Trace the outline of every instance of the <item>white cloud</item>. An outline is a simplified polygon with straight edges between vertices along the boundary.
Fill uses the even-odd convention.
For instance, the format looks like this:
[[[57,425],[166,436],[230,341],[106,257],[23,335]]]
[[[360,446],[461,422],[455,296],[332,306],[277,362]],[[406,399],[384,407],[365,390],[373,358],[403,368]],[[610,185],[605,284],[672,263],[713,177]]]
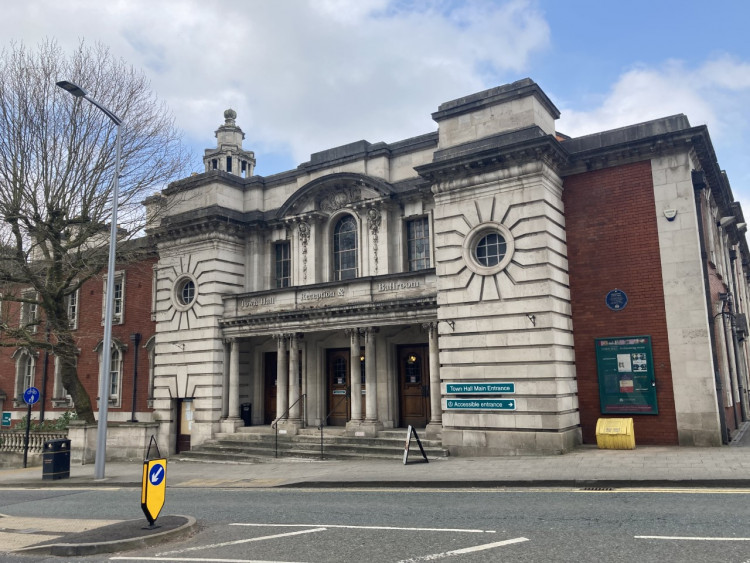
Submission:
[[[512,0],[508,2],[448,2],[441,0],[419,2],[376,0],[312,0],[245,2],[184,0],[160,1],[34,0],[6,5],[0,25],[0,35],[33,44],[44,36],[56,36],[63,47],[73,46],[80,38],[107,43],[114,53],[146,71],[156,92],[174,110],[178,125],[203,148],[214,145],[213,132],[222,121],[223,110],[230,106],[238,112],[238,123],[246,133],[245,147],[257,151],[289,152],[297,162],[306,160],[311,152],[357,140],[392,141],[436,129],[429,116],[441,102],[497,84],[498,75],[513,80],[523,77],[530,55],[548,46],[550,29],[530,0]],[[18,22],[34,22],[19,29]]]
[[[714,141],[734,134],[748,122],[744,115],[746,96],[739,97],[734,94],[739,90],[750,90],[750,64],[723,56],[691,69],[682,61],[669,61],[658,67],[638,67],[625,72],[614,85],[599,106],[589,110],[581,110],[563,107],[557,129],[567,134],[575,136],[618,127],[679,113],[686,113],[692,125],[708,124]]]

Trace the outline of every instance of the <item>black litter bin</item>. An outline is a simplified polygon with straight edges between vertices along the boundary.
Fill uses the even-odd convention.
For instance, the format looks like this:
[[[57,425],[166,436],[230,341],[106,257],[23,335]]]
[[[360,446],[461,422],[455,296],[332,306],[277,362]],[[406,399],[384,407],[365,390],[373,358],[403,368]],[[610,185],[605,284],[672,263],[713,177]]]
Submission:
[[[244,423],[244,426],[251,426],[252,422],[251,421],[251,403],[242,403],[241,406],[241,417]]]
[[[53,480],[66,478],[70,478],[70,447],[71,441],[68,439],[58,439],[45,442],[43,453],[43,480]]]

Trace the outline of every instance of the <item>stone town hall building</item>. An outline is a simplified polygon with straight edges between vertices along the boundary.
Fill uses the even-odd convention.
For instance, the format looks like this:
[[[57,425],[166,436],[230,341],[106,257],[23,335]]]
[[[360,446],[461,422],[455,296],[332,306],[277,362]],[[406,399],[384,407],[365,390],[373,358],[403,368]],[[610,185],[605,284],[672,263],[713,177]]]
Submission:
[[[373,436],[383,429],[416,426],[457,454],[553,453],[595,441],[595,424],[600,417],[633,417],[637,444],[721,445],[746,417],[748,269],[750,259],[743,214],[717,161],[706,126],[692,127],[683,114],[573,139],[555,131],[558,110],[537,84],[527,79],[444,103],[432,115],[438,131],[392,143],[356,142],[317,153],[295,169],[265,177],[254,175],[255,155],[243,147],[244,136],[231,109],[216,133],[218,146],[204,153],[205,172],[180,180],[146,202],[149,210],[166,210],[161,223],[150,231],[158,258],[154,266],[151,415],[160,422],[160,440],[173,450],[199,444],[243,424],[270,425],[277,417],[288,434],[321,423],[345,427],[352,436]]]

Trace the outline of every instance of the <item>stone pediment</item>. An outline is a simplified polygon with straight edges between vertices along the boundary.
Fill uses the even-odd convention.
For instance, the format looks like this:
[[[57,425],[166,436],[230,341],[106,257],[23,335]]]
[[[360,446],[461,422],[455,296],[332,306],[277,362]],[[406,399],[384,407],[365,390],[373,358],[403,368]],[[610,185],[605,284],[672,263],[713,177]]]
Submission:
[[[381,200],[389,198],[393,195],[394,191],[391,185],[383,180],[355,173],[337,173],[318,178],[305,185],[295,192],[279,209],[277,213],[277,219],[313,212],[332,213],[342,208],[364,203],[370,200]]]

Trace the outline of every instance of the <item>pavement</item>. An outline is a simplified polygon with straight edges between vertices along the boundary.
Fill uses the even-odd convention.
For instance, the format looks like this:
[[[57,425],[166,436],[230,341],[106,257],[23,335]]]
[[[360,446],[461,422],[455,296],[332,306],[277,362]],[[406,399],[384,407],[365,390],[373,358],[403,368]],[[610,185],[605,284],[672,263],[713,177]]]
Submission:
[[[316,460],[283,458],[251,463],[185,461],[174,455],[167,463],[167,488],[268,488],[285,487],[308,488],[494,488],[498,487],[623,488],[750,488],[750,425],[748,421],[736,432],[730,445],[717,448],[661,446],[639,446],[632,450],[607,450],[587,445],[563,455],[544,456],[474,457],[435,458],[424,464],[417,448],[411,448],[407,465],[400,460]],[[65,520],[4,516],[0,514],[0,544],[18,553],[78,556],[127,550],[191,535],[196,529],[196,518],[180,515],[163,515],[156,519],[157,529],[145,529],[146,519],[125,521]],[[143,460],[106,462],[104,480],[94,479],[94,465],[72,465],[68,479],[43,480],[41,467],[0,470],[0,488],[26,489],[118,487],[142,487]]]

